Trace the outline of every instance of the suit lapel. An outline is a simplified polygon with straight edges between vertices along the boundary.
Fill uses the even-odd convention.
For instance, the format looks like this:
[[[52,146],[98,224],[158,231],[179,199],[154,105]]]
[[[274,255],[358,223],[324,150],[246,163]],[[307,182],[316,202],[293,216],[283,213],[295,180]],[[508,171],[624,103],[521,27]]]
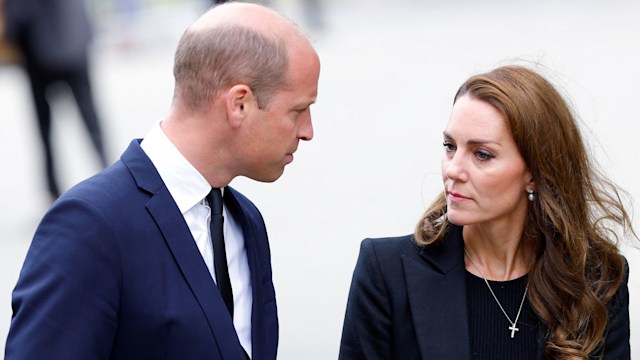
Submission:
[[[536,345],[536,360],[543,360],[544,358],[544,347],[547,341],[546,331],[544,326],[542,325],[540,321],[538,323],[538,333]]]
[[[263,256],[266,251],[267,255],[269,250],[261,249],[260,245],[267,242],[264,226],[260,219],[255,219],[259,214],[243,205],[240,200],[241,194],[228,186],[225,190],[225,205],[242,228],[251,276],[253,302],[252,307],[252,346],[253,360],[261,359],[265,356],[269,358],[268,354],[273,353],[275,358],[275,347],[277,343],[277,323],[274,329],[275,335],[270,331],[264,332],[267,328],[266,319],[275,314],[267,314],[263,304],[273,299],[274,295],[272,288],[270,263],[264,261]]]
[[[470,352],[466,292],[465,271],[462,244],[461,227],[452,227],[439,244],[421,251],[420,258],[406,256],[402,258],[410,307],[420,351],[423,359],[470,359]]]
[[[146,205],[147,209],[159,228],[178,266],[206,317],[222,358],[227,359],[241,359],[244,355],[231,318],[198,250],[189,230],[176,204],[152,164],[140,147],[138,142],[134,141],[122,157],[122,161],[127,165],[140,188],[150,193],[151,197]]]

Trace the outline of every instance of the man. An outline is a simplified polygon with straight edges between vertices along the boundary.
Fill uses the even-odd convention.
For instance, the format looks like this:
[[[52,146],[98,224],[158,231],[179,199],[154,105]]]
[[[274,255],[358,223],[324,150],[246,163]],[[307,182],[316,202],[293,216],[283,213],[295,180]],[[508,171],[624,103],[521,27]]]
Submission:
[[[62,195],[45,216],[36,233],[13,295],[13,316],[6,349],[6,359],[276,359],[278,336],[278,322],[266,230],[260,213],[249,200],[227,185],[236,175],[270,183],[279,178],[287,164],[291,162],[300,140],[311,140],[313,133],[309,108],[316,98],[320,62],[310,43],[292,23],[268,9],[254,4],[231,3],[212,8],[186,30],[177,48],[174,71],[176,86],[171,112],[142,141],[134,140],[117,163]],[[211,244],[217,237],[213,228],[223,216],[228,278],[218,273],[220,249]],[[215,210],[220,187],[223,191],[224,210],[221,217]],[[231,281],[231,303],[223,290],[225,281]]]
[[[92,35],[92,27],[85,6],[85,0],[4,0],[6,3],[7,39],[22,51],[23,64],[28,76],[37,117],[40,138],[43,145],[47,185],[51,198],[56,199],[60,194],[60,188],[56,174],[56,165],[52,137],[52,117],[49,98],[50,92],[57,89],[55,85],[62,83],[68,85],[77,104],[79,112],[102,167],[107,167],[107,160],[100,120],[95,107],[89,69],[89,52]]]

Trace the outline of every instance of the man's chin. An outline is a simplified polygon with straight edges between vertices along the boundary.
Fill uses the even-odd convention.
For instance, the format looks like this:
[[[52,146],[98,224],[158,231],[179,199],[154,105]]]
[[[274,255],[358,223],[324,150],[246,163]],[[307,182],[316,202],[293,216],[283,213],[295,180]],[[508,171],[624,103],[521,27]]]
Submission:
[[[250,178],[256,181],[262,182],[265,183],[270,183],[274,182],[280,178],[283,175],[284,171],[284,167],[279,171],[266,174],[257,174],[253,176],[247,176]]]

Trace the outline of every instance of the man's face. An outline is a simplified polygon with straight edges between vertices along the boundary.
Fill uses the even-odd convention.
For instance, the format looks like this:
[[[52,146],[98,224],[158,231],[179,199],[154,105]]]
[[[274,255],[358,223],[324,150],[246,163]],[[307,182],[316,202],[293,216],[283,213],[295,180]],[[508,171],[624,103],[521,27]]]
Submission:
[[[310,141],[313,136],[313,128],[311,118],[310,105],[314,103],[317,96],[317,91],[320,66],[317,56],[311,48],[293,49],[290,55],[290,63],[287,86],[274,94],[263,109],[259,109],[256,102],[248,128],[248,143],[243,145],[243,161],[246,165],[244,175],[257,181],[270,182],[274,181],[282,175],[285,166],[293,161],[293,154],[297,149],[300,140]]]

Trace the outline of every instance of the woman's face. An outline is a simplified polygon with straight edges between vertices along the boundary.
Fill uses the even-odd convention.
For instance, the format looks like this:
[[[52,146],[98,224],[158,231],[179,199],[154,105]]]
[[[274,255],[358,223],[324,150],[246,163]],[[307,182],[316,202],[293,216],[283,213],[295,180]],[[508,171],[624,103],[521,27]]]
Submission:
[[[450,222],[461,226],[481,224],[489,224],[510,226],[523,224],[527,213],[527,189],[534,189],[531,175],[518,149],[505,119],[497,109],[487,103],[466,95],[458,99],[453,107],[452,113],[444,134],[444,154],[442,162],[442,173],[447,203],[447,215]]]

